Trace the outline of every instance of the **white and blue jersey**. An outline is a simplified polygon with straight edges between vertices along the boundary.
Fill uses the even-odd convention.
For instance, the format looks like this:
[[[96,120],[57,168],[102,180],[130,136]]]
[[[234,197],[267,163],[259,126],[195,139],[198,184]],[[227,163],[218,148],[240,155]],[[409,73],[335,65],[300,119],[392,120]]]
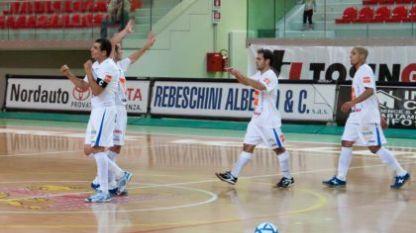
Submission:
[[[106,59],[101,63],[95,62],[92,67],[94,79],[97,83],[101,82],[105,82],[105,84],[101,83],[99,84],[105,88],[99,95],[91,97],[91,106],[92,108],[86,132],[85,143],[94,147],[110,147],[114,145],[113,140],[113,133],[115,126],[116,112],[117,114],[115,99],[115,95],[117,94],[118,84],[121,74],[117,66],[112,59]]]

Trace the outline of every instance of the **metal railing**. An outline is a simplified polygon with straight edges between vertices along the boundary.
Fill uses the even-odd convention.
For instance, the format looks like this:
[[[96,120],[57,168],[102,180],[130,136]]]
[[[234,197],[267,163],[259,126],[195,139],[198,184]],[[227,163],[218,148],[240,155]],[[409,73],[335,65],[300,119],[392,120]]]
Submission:
[[[364,0],[316,0],[316,6],[313,10],[312,23],[310,24],[305,14],[305,1],[299,0],[248,0],[248,22],[247,35],[248,39],[278,38],[289,39],[367,39],[399,38],[404,39],[416,37],[416,31],[415,27],[416,19],[416,2],[411,1],[407,4],[396,3],[390,4],[376,4],[370,5],[364,4]],[[342,20],[344,12],[348,7],[358,15],[352,17],[354,21]],[[406,12],[406,19],[402,20],[400,16],[391,16],[400,11],[395,8],[402,8],[403,6]]]
[[[0,40],[6,41],[27,40],[46,41],[51,40],[78,41],[95,39],[103,35],[102,28],[105,28],[102,22],[108,22],[108,31],[107,36],[111,36],[115,32],[120,29],[119,25],[120,21],[114,22],[116,17],[111,17],[108,11],[109,6],[107,0],[20,0],[10,1],[0,1]],[[141,36],[146,35],[148,31],[152,29],[152,26],[176,5],[182,0],[132,0],[130,4],[125,6],[125,10],[121,14],[121,18],[126,18],[135,19],[137,26],[137,36]]]

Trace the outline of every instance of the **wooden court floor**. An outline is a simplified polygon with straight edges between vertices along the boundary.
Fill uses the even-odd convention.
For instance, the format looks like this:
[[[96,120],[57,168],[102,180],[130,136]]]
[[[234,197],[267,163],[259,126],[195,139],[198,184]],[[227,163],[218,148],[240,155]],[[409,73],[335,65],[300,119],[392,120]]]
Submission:
[[[416,233],[416,184],[407,184],[402,190],[396,191],[388,188],[392,181],[392,173],[379,159],[362,148],[356,148],[347,187],[343,189],[329,189],[322,186],[321,181],[330,177],[335,173],[339,149],[337,144],[321,142],[318,134],[301,141],[288,134],[287,148],[291,154],[291,163],[296,185],[288,190],[274,188],[275,183],[280,179],[278,161],[269,150],[262,148],[257,149],[255,158],[243,172],[236,186],[231,186],[217,180],[213,173],[231,167],[240,152],[241,139],[237,137],[226,137],[222,134],[194,135],[193,129],[186,129],[180,134],[176,134],[174,128],[163,130],[129,131],[127,144],[118,160],[119,165],[135,174],[129,188],[129,196],[116,198],[109,204],[87,204],[82,201],[91,193],[89,183],[95,175],[95,162],[82,155],[83,133],[82,124],[77,127],[53,127],[53,123],[44,126],[16,124],[0,126],[0,233],[37,232],[58,232],[137,233],[141,232],[192,233],[220,232],[225,233],[253,233],[256,225],[265,221],[274,223],[282,233],[366,233],[372,232]],[[416,148],[393,146],[392,149],[403,166],[416,176]]]

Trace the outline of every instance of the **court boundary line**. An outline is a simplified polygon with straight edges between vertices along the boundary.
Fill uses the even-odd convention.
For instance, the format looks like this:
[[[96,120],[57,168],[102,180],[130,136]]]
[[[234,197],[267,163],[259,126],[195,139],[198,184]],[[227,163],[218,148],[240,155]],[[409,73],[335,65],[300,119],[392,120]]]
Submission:
[[[206,200],[197,202],[173,206],[160,207],[139,209],[123,210],[119,210],[118,212],[123,213],[128,213],[152,211],[161,211],[186,208],[191,208],[196,206],[205,205],[214,202],[218,199],[218,195],[212,192],[202,189],[191,187],[183,187],[175,185],[172,185],[167,188],[180,189],[185,190],[202,193],[207,195],[211,197]],[[62,214],[90,214],[92,210],[76,211],[39,211],[35,212],[27,211],[1,211],[0,209],[0,214],[22,214],[39,215]],[[91,193],[91,191],[85,191],[83,192],[77,192],[56,194],[48,195],[49,194],[36,196],[14,198],[8,199],[0,199],[0,202],[16,201],[30,199],[43,198],[58,197],[70,195],[79,195],[84,194]],[[141,189],[140,185],[135,187],[127,188],[128,190],[132,190]],[[50,183],[52,182],[46,181],[34,181],[41,183]],[[159,188],[157,185],[151,188]],[[106,213],[112,211],[100,211]],[[151,183],[146,183],[150,185],[156,185]]]
[[[186,136],[202,138],[209,138],[230,139],[240,139],[241,144],[243,143],[242,140],[243,136],[239,137],[239,136],[232,137],[234,136],[205,136],[190,134],[185,132],[185,133],[181,132],[177,134],[169,133],[163,133],[159,132],[155,133],[151,132],[131,132],[126,134],[126,136],[136,135],[140,135],[140,136],[144,135],[165,136]],[[339,136],[339,142],[320,142],[315,140],[310,142],[307,138],[306,141],[292,140],[288,140],[288,142],[304,143],[307,142],[313,144],[322,144],[337,145],[341,146],[341,135],[329,135],[331,136]],[[415,149],[416,147],[403,146],[390,146],[386,145],[386,147],[391,148],[413,149]],[[76,132],[86,132],[84,131],[80,129],[81,130],[76,130]],[[306,135],[320,135],[318,134],[303,134]],[[286,133],[289,134],[302,134],[300,133]],[[227,131],[236,131],[234,130],[224,130]],[[60,127],[63,129],[68,129],[64,127]],[[13,127],[9,128],[6,129],[13,129]],[[36,126],[29,126],[32,127],[38,127]],[[216,129],[209,129],[212,130],[218,130]],[[57,136],[55,135],[48,135],[51,136]],[[405,139],[408,140],[413,140],[411,139]],[[39,135],[37,136],[41,136],[43,135]],[[395,139],[399,139],[401,138],[397,138]],[[191,130],[191,128],[188,129]],[[50,130],[53,131],[55,130]],[[245,131],[240,131],[243,132]],[[34,135],[36,134],[31,134]],[[65,136],[64,134],[63,137]]]
[[[164,184],[158,184],[143,186],[139,186],[132,188],[127,189],[143,189],[165,187],[178,187],[188,185],[202,184],[206,183],[217,182],[222,182],[217,179],[206,179],[208,180],[191,181],[187,182]],[[43,213],[39,212],[32,212],[24,211],[20,212],[6,211],[0,211],[0,214],[29,214],[42,215],[53,214],[76,214],[76,211],[68,212],[58,212],[60,211],[52,212],[47,212]],[[247,180],[272,177],[281,175],[281,173],[275,173],[271,174],[268,174],[252,176],[245,176],[239,177],[239,180]],[[336,171],[336,168],[329,168],[325,169],[318,169],[314,170],[293,172],[292,174],[295,175],[315,173],[334,171]],[[385,167],[388,165],[381,163],[383,164],[378,164],[363,166],[350,167],[350,170],[361,169],[366,168]],[[82,194],[87,192],[75,192],[73,193],[68,193],[57,195],[55,196],[60,196]],[[402,165],[416,164],[416,160],[415,162],[402,163]],[[143,211],[134,211],[128,212],[141,212]],[[37,182],[43,182],[41,181],[34,181]],[[28,197],[31,198],[37,198],[35,197]],[[21,199],[27,199],[27,197]]]

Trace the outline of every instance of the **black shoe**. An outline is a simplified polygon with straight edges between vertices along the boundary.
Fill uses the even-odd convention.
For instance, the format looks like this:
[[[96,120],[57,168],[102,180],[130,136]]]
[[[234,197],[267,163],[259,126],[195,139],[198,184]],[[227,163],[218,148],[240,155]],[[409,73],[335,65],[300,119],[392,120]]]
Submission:
[[[410,175],[411,174],[407,173],[403,176],[397,176],[395,177],[395,181],[393,185],[389,186],[393,189],[399,189],[410,179]]]
[[[238,179],[239,178],[234,177],[231,173],[230,171],[227,171],[223,173],[215,173],[216,176],[221,180],[230,184],[235,185]]]
[[[325,185],[331,188],[338,187],[345,187],[346,185],[346,181],[341,180],[339,179],[335,176],[330,179],[322,182]]]
[[[278,182],[276,186],[280,188],[287,188],[292,185],[294,184],[294,179],[293,177],[291,178],[282,177],[280,181]]]
[[[124,192],[118,193],[117,192],[117,196],[128,196],[128,191],[126,190],[122,191]]]

